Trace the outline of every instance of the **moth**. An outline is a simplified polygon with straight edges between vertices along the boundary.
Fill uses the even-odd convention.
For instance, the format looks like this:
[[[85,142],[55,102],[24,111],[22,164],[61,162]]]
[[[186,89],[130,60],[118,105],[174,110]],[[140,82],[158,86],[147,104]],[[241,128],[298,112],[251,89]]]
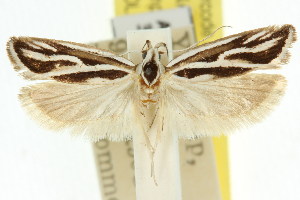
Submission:
[[[74,135],[83,135],[95,141],[105,138],[116,141],[124,140],[132,138],[134,134],[145,134],[151,130],[161,134],[175,134],[182,138],[192,138],[225,134],[239,128],[262,120],[273,108],[277,104],[284,93],[286,82],[285,78],[279,74],[262,73],[262,70],[276,69],[287,62],[289,57],[288,49],[296,39],[295,28],[291,25],[284,25],[261,28],[236,34],[191,48],[164,66],[160,61],[160,56],[168,50],[163,42],[153,45],[147,40],[141,52],[143,59],[142,63],[136,64],[125,58],[109,51],[95,48],[87,45],[64,41],[29,37],[12,37],[7,44],[7,52],[14,67],[25,79],[32,80],[33,84],[21,89],[19,97],[22,104],[32,117],[42,125],[53,130],[69,129]]]

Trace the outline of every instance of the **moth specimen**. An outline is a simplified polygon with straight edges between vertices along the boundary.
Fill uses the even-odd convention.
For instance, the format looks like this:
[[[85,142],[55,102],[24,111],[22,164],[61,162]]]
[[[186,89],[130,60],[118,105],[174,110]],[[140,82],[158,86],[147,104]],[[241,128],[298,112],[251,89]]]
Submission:
[[[164,43],[160,43],[153,46],[148,40],[142,50],[143,62],[135,65],[131,61],[106,50],[97,49],[91,46],[64,41],[27,37],[12,37],[7,44],[7,50],[9,57],[15,68],[26,80],[39,80],[39,82],[23,88],[19,96],[23,106],[28,110],[31,115],[45,127],[56,130],[69,128],[73,134],[82,134],[95,141],[105,138],[117,141],[131,138],[135,134],[147,134],[151,129],[160,134],[175,134],[182,138],[191,138],[216,135],[229,132],[240,127],[259,121],[267,115],[279,101],[284,92],[286,81],[282,75],[266,73],[255,73],[256,70],[276,69],[287,62],[289,57],[288,49],[296,39],[295,28],[291,25],[267,27],[244,32],[230,36],[192,48],[171,61],[165,67],[160,61],[160,57],[166,47]],[[155,112],[148,112],[150,107]]]

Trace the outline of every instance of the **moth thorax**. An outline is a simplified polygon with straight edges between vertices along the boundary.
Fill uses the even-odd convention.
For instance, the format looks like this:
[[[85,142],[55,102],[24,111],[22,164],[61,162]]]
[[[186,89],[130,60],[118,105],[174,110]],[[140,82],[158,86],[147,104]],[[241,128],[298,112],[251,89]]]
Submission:
[[[144,78],[148,81],[144,81],[149,83],[149,85],[153,84],[157,77],[159,73],[159,67],[157,63],[153,60],[152,60],[148,62],[143,66],[143,73],[142,71]]]
[[[145,87],[144,92],[147,94],[153,94],[155,91],[153,88],[149,87]]]

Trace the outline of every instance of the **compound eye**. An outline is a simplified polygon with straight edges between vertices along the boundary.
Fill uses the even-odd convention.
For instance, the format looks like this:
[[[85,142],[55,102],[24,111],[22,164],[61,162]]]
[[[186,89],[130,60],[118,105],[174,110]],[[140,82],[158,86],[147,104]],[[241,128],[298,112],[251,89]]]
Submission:
[[[147,53],[148,52],[144,51],[142,53],[142,58],[145,59],[147,54]]]
[[[166,53],[163,51],[158,51],[158,59],[161,60],[162,54]]]

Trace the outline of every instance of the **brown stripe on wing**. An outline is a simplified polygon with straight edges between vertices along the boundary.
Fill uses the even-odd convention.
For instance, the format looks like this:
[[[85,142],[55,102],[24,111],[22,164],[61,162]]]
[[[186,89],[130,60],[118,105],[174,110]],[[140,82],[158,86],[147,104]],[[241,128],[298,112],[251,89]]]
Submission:
[[[47,61],[43,61],[35,59],[34,58],[23,55],[23,50],[28,50],[44,54],[45,55],[54,55],[54,51],[47,49],[37,49],[32,47],[27,43],[23,41],[19,40],[15,40],[13,44],[14,48],[15,51],[22,63],[31,71],[35,73],[46,73],[51,71],[60,66],[75,66],[77,63],[66,60]]]
[[[72,66],[78,64],[68,60],[46,61],[38,60],[31,57],[28,57],[23,54],[23,50],[27,50],[35,52],[40,53],[46,56],[63,56],[65,55],[70,56],[74,56],[80,60],[86,65],[91,66],[106,64],[127,68],[131,67],[117,60],[112,57],[105,57],[93,52],[84,51],[66,46],[58,43],[62,41],[57,41],[48,39],[32,38],[13,38],[13,45],[14,49],[22,63],[31,71],[35,73],[44,73],[49,72],[58,68],[62,66]],[[49,49],[51,48],[46,48],[41,45],[37,43],[32,43],[35,41],[45,43],[56,50]],[[69,43],[74,45],[83,46],[83,45],[73,43]],[[34,46],[40,47],[36,49]]]
[[[106,79],[113,80],[124,77],[125,76],[128,74],[127,72],[119,70],[102,70],[98,71],[81,72],[66,74],[55,76],[51,77],[58,81],[69,83],[80,83],[85,82],[89,79],[96,78],[101,78]]]
[[[187,78],[189,79],[194,78],[198,76],[205,75],[213,75],[222,78],[241,75],[246,73],[252,70],[252,68],[231,67],[230,67],[215,67],[211,68],[188,68],[178,71],[175,73],[174,74],[178,76]]]
[[[275,42],[277,44],[263,51],[253,53],[251,52],[246,52],[233,54],[225,57],[225,59],[232,60],[243,60],[248,61],[254,64],[266,64],[270,63],[273,59],[277,58],[282,51],[284,46],[285,46],[287,38],[288,38],[290,31],[288,26],[284,26],[280,31],[275,32],[265,39],[261,40],[257,40],[251,41],[248,43],[244,45],[244,46],[248,48],[252,48],[262,43],[276,38],[281,38]]]
[[[241,59],[249,62],[255,64],[265,64],[270,62],[278,56],[282,51],[282,49],[285,45],[291,29],[294,31],[293,26],[289,25],[285,25],[279,28],[275,27],[269,27],[248,31],[238,34],[226,37],[203,45],[198,47],[203,47],[211,45],[220,42],[233,37],[237,37],[237,38],[227,43],[207,49],[196,54],[188,57],[174,64],[171,68],[174,68],[185,65],[189,63],[196,62],[212,62],[217,61],[220,55],[227,51],[238,48],[246,48],[251,49],[258,45],[273,39],[278,39],[276,45],[264,51],[256,53],[239,53],[230,55],[225,57],[225,59],[233,60],[234,59]],[[245,42],[254,35],[266,30],[266,33],[258,37],[252,41]],[[266,35],[270,34],[270,36]]]

